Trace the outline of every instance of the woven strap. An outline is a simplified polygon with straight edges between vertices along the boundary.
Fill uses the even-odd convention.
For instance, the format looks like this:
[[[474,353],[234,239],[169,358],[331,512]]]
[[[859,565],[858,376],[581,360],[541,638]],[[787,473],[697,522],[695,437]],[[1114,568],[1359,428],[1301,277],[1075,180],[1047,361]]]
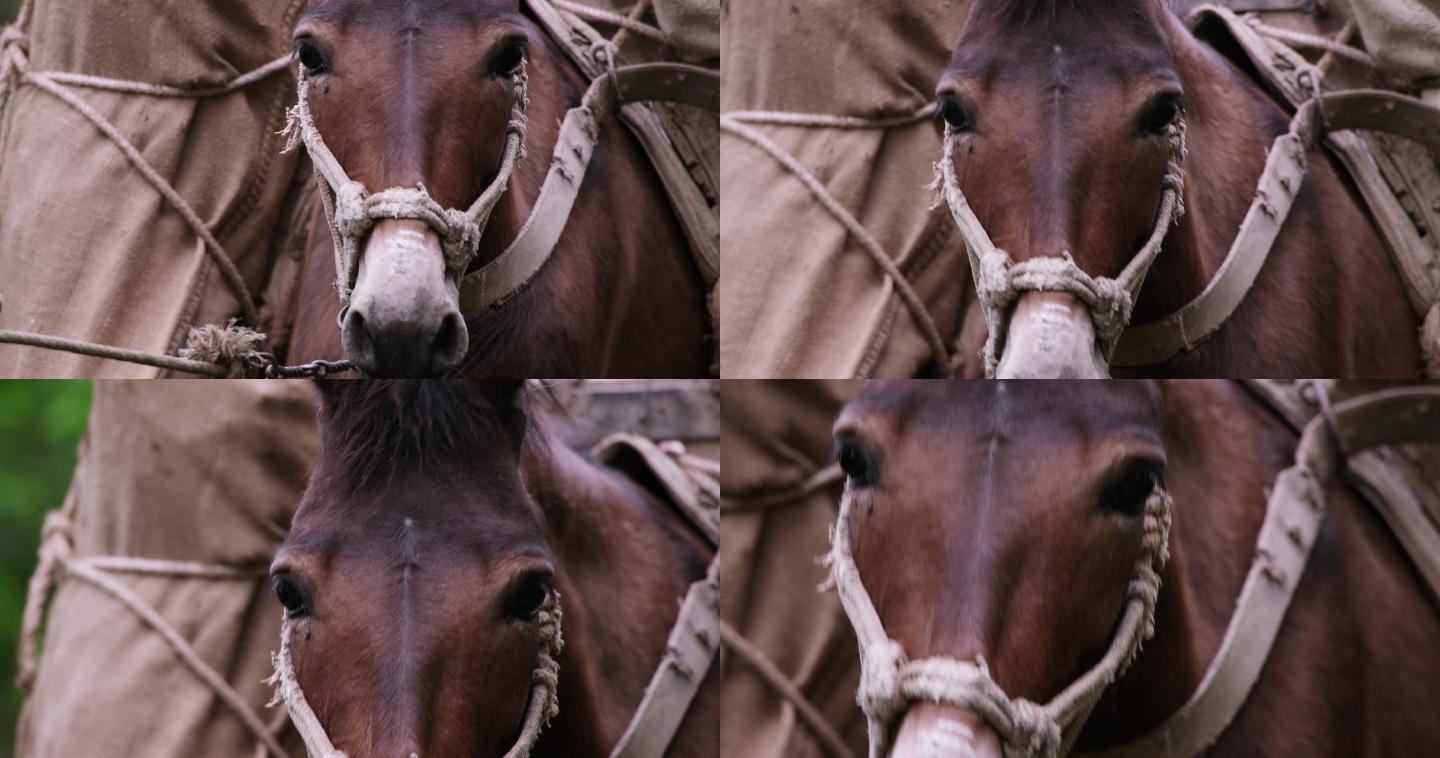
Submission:
[[[665,101],[718,110],[718,76],[711,71],[683,64],[655,63],[614,68],[614,74],[595,78],[578,106],[567,112],[560,128],[548,173],[529,217],[511,244],[495,259],[463,277],[460,284],[460,309],[468,320],[501,305],[524,289],[551,257],[572,212],[604,123],[625,103],[644,101]]]

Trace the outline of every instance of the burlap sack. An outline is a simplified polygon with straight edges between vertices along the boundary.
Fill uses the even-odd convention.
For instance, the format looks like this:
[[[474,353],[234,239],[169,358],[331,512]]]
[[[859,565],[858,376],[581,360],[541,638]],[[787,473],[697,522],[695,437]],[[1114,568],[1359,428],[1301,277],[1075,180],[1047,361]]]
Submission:
[[[721,618],[755,646],[815,704],[855,755],[865,755],[867,742],[865,720],[855,701],[859,664],[855,636],[835,594],[816,591],[828,574],[816,559],[828,551],[827,532],[837,515],[840,481],[797,497],[811,477],[826,465],[830,451],[830,428],[841,406],[862,386],[857,382],[726,382],[722,386]],[[758,758],[799,758],[827,755],[815,731],[796,716],[796,709],[742,657],[727,647],[722,670],[722,755]]]
[[[727,203],[721,226],[726,276],[721,286],[722,372],[725,377],[796,377],[911,376],[935,360],[885,275],[863,248],[792,174],[755,145],[726,129],[722,134],[721,188]],[[933,100],[934,89],[968,11],[970,2],[877,3],[846,0],[822,4],[733,3],[724,6],[722,17],[722,111],[781,111],[873,118],[912,114]],[[942,151],[939,130],[927,119],[883,130],[759,125],[754,127],[797,159],[876,240],[915,286],[947,340],[958,332],[969,290],[968,263],[954,225],[943,211],[929,211],[932,165]]]
[[[684,60],[701,64],[717,62],[719,56],[719,32],[720,0],[655,0],[653,5],[658,25]]]
[[[1400,85],[1415,85],[1432,88],[1440,85],[1440,0],[1363,0],[1351,3],[1351,9],[1367,49],[1373,54],[1388,77]]]
[[[22,84],[6,106],[0,132],[0,326],[172,354],[191,324],[222,322],[238,313],[238,301],[197,246],[197,236],[113,144],[77,112],[36,86]],[[193,208],[238,265],[252,292],[262,289],[272,228],[300,158],[279,155],[285,106],[294,96],[294,73],[282,72],[237,92],[200,99],[166,98],[74,88],[81,98],[118,128]],[[34,0],[27,44],[32,70],[72,72],[186,88],[221,85],[288,52],[292,26],[305,0],[229,0],[220,4],[167,0],[141,3],[86,3]],[[0,345],[0,376],[151,377],[156,369],[36,349]]]
[[[74,505],[73,542],[76,556],[116,555],[265,569],[286,533],[310,463],[318,451],[313,390],[306,382],[138,382],[97,382],[86,436],[68,498]],[[73,756],[255,756],[258,741],[155,632],[115,598],[76,578],[61,579],[49,610],[36,684],[22,711],[16,755],[20,758],[69,758]],[[273,688],[261,682],[272,671],[268,654],[277,646],[281,612],[264,578],[216,580],[119,575],[118,579],[153,607],[272,727],[283,728],[282,741],[294,756],[304,756],[303,746],[286,723],[283,709],[265,709]]]

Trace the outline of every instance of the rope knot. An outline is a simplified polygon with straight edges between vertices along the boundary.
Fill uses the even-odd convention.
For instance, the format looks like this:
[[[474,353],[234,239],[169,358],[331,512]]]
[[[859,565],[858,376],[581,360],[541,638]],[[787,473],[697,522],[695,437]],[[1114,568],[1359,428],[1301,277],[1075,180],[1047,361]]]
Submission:
[[[252,370],[261,368],[272,361],[271,356],[262,350],[267,335],[253,329],[239,325],[237,320],[233,319],[223,327],[215,325],[204,325],[190,329],[185,346],[178,352],[181,358],[215,364],[228,368],[228,378],[245,378],[252,375]]]
[[[1025,699],[1017,699],[1010,702],[1012,719],[1009,734],[1005,736],[1007,745],[1029,758],[1053,758],[1058,755],[1062,742],[1062,732],[1058,724],[1049,714],[1045,708]]]
[[[860,684],[857,694],[857,702],[864,712],[887,723],[905,709],[906,701],[900,690],[901,669],[907,659],[899,643],[889,638],[871,643],[863,652]]]
[[[8,78],[12,75],[25,71],[28,67],[28,40],[23,30],[19,28],[19,24],[11,24],[6,26],[0,36],[0,59],[3,59],[3,64],[0,68],[4,78]]]
[[[334,188],[335,201],[334,222],[342,237],[357,240],[365,234],[373,223],[367,212],[365,188],[359,182],[345,181]]]

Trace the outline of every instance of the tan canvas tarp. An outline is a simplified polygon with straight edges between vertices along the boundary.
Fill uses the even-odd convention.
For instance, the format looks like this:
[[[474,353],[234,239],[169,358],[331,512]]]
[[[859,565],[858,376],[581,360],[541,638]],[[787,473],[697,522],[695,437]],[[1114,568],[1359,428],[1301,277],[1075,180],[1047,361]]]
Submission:
[[[307,382],[142,382],[97,382],[88,428],[68,497],[74,506],[73,544],[77,557],[115,555],[265,569],[287,532],[312,458],[318,451],[313,390]],[[18,758],[69,758],[73,756],[255,756],[258,742],[152,629],[117,600],[82,580],[61,579],[50,608],[36,683],[20,717]],[[261,682],[271,673],[269,654],[277,645],[281,614],[264,578],[215,580],[117,574],[117,578],[149,604],[272,726],[285,725],[283,709],[265,709],[273,688]],[[298,757],[305,751],[287,725],[281,740]]]
[[[806,482],[826,465],[830,451],[830,428],[839,409],[861,386],[859,382],[726,382],[722,386],[721,618],[757,648],[814,703],[856,756],[866,754],[866,722],[855,702],[859,665],[855,637],[834,593],[817,592],[828,572],[815,559],[828,551],[827,533],[838,512],[839,481],[800,496]],[[803,758],[828,754],[813,729],[797,716],[796,708],[729,646],[722,660],[722,754],[755,758]]]
[[[237,300],[198,248],[196,235],[114,145],[76,111],[36,86],[22,84],[4,111],[0,149],[0,326],[157,352],[174,352],[191,324],[220,323],[238,313]],[[199,99],[154,97],[74,87],[79,96],[117,128],[194,209],[239,266],[253,292],[261,289],[273,227],[300,158],[279,155],[284,106],[294,97],[294,74],[283,72],[236,92]],[[227,0],[223,3],[164,0],[141,3],[107,3],[34,0],[27,45],[32,70],[72,72],[186,88],[221,85],[287,53],[292,28],[304,0]],[[28,348],[0,345],[0,376],[68,376],[149,377],[156,369]]]
[[[727,377],[802,377],[847,378],[859,375],[910,376],[933,358],[883,272],[854,237],[775,159],[727,129],[722,131],[721,188],[727,204],[721,225],[725,276],[721,288],[722,374]],[[934,100],[934,89],[969,9],[970,2],[878,3],[848,0],[822,4],[728,3],[722,14],[722,113],[763,110],[874,118],[911,114]],[[947,340],[958,331],[969,286],[968,264],[953,223],[943,211],[928,211],[931,195],[925,188],[941,150],[940,133],[929,119],[887,129],[853,129],[760,125],[754,126],[802,164],[862,225],[914,283]]]
[[[1349,4],[1367,48],[1375,57],[1387,75],[1399,85],[1416,85],[1429,88],[1440,87],[1440,0],[1354,0]]]

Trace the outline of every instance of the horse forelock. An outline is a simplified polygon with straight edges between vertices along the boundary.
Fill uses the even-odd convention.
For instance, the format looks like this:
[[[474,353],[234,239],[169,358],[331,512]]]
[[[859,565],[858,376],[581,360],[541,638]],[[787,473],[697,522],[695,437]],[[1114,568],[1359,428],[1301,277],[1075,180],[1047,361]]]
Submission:
[[[515,448],[530,431],[527,409],[532,404],[531,393],[515,393],[514,383],[447,380],[353,382],[327,401],[320,417],[322,452],[319,469],[355,486],[366,483],[373,474],[393,473],[404,468],[420,468],[434,473],[465,469],[490,456],[492,450]]]

